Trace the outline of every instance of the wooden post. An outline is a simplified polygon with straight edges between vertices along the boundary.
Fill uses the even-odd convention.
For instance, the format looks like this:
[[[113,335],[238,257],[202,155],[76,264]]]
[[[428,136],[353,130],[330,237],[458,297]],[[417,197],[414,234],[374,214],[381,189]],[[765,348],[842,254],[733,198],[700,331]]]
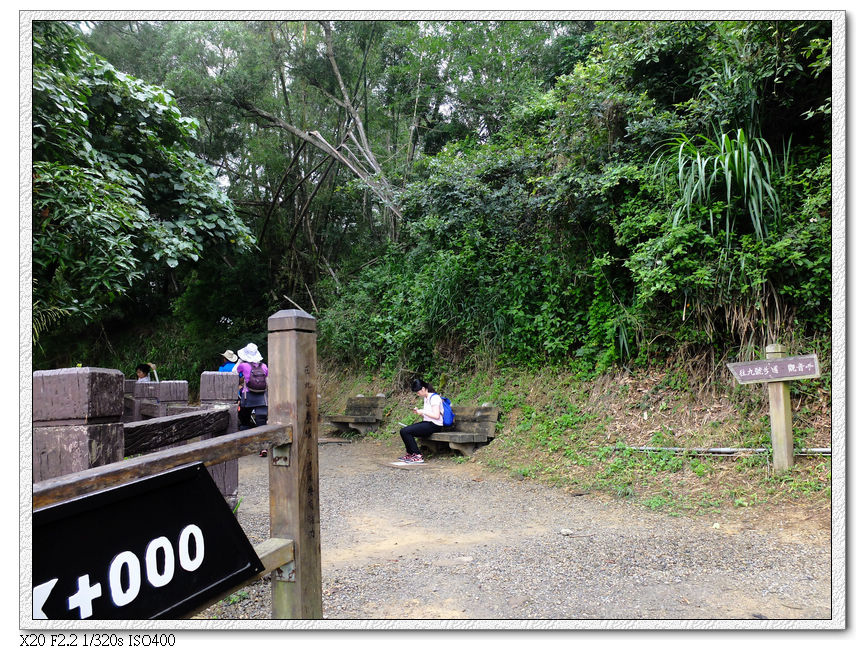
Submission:
[[[85,367],[33,372],[33,481],[37,482],[94,467],[122,460],[124,447],[123,414],[123,400],[124,380],[120,370]]]
[[[156,413],[156,417],[163,417],[171,414],[172,407],[180,406],[184,406],[188,404],[188,382],[184,380],[177,380],[173,381],[164,381],[156,383],[157,389],[157,401],[158,407]]]
[[[130,410],[129,409],[128,421],[136,422],[142,419],[142,405],[151,406],[154,410],[158,394],[158,383],[154,382],[136,382],[132,386]]]
[[[773,344],[766,347],[766,359],[746,362],[726,363],[738,384],[768,383],[770,407],[771,439],[773,450],[773,465],[775,473],[787,471],[793,466],[792,417],[788,382],[792,380],[817,378],[821,376],[818,356],[813,354],[785,357],[786,348],[779,344]]]
[[[787,381],[767,381],[769,397],[771,432],[771,439],[773,451],[773,470],[777,473],[785,472],[793,467],[793,452],[792,419],[789,385]],[[766,347],[766,356],[768,360],[783,358],[787,351],[786,347],[780,344],[773,344]]]
[[[208,371],[201,373],[200,390],[200,401],[202,406],[214,406],[221,405],[229,407],[229,424],[224,433],[228,434],[237,432],[238,428],[237,396],[238,386],[238,375],[234,373]],[[229,505],[233,510],[238,500],[239,469],[238,458],[220,464],[208,467],[208,471]]]
[[[137,382],[133,379],[124,379],[123,400],[124,398],[124,410],[122,420],[125,422],[130,422],[135,421],[133,417],[133,413],[135,402],[133,397],[134,387]]]
[[[219,405],[232,405],[233,407],[230,412],[230,423],[226,433],[235,433],[238,429],[237,409],[238,393],[238,375],[234,373],[206,371],[201,374],[200,389],[200,401],[202,406]]]
[[[322,619],[319,481],[317,434],[318,412],[316,344],[316,323],[313,317],[301,310],[283,310],[268,318],[268,395],[269,423],[289,425],[294,432],[292,444],[273,448],[269,453],[270,517],[270,537],[295,539],[294,565],[286,565],[271,575],[273,619]]]

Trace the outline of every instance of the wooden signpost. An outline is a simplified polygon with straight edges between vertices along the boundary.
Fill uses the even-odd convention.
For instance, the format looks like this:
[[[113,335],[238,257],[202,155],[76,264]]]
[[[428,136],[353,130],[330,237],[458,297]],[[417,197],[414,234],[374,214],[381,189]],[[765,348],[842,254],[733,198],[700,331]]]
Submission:
[[[793,466],[792,416],[788,381],[820,377],[819,361],[816,354],[797,356],[784,356],[787,351],[785,345],[773,344],[766,347],[766,359],[748,362],[728,363],[727,366],[740,384],[767,382],[770,406],[771,439],[773,451],[773,468],[775,472],[785,472]]]
[[[307,313],[299,310],[282,310],[268,318],[268,354],[273,363],[269,364],[268,387],[269,422],[290,426],[295,435],[290,445],[273,447],[270,451],[269,477],[270,493],[270,537],[296,540],[294,562],[276,571],[271,582],[273,617],[289,619],[322,619],[322,598],[318,446],[318,411],[316,349],[316,320]]]

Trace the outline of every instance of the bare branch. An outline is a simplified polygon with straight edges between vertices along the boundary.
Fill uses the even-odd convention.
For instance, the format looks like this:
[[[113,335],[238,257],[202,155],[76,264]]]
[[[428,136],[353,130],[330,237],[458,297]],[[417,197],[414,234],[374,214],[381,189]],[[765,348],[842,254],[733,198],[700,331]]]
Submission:
[[[325,42],[327,55],[339,87],[344,99],[344,106],[352,116],[357,130],[363,145],[363,149],[371,153],[362,122],[352,102],[344,83],[334,55],[332,33],[329,21],[320,21],[324,31]]]
[[[272,214],[275,208],[281,191],[284,184],[288,178],[306,144],[305,140],[296,150],[293,157],[273,194],[272,200],[266,214],[264,222],[260,231],[258,239],[260,240],[264,234]],[[289,195],[289,197],[297,187],[296,186]]]
[[[334,53],[331,25],[328,21],[321,21],[325,39],[327,57],[342,95],[342,100],[334,97],[313,80],[309,82],[315,86],[328,98],[347,112],[347,117],[345,125],[346,133],[341,143],[335,147],[317,131],[304,131],[274,115],[267,112],[241,99],[234,99],[235,105],[257,116],[271,125],[287,131],[304,141],[312,144],[337,161],[348,167],[355,176],[364,182],[394,215],[401,218],[401,214],[397,206],[394,191],[387,179],[382,174],[382,170],[367,140],[363,124],[343,81]],[[360,151],[364,162],[344,147],[346,137],[350,138]]]

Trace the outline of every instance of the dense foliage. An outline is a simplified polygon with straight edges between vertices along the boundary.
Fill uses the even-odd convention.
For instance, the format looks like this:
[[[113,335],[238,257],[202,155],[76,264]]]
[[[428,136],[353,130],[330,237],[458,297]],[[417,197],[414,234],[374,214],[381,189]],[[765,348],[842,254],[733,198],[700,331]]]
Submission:
[[[116,66],[166,90],[134,81],[105,63],[101,73],[76,71],[92,94],[64,92],[75,109],[87,102],[91,114],[76,127],[74,110],[55,166],[69,159],[83,125],[102,121],[125,138],[131,125],[105,108],[139,97],[130,91],[103,90],[100,78],[145,95],[137,101],[172,107],[152,114],[166,120],[136,153],[99,139],[93,150],[113,152],[114,166],[141,181],[107,193],[80,170],[75,192],[101,195],[91,220],[118,241],[105,254],[117,257],[141,221],[166,227],[178,198],[162,191],[157,170],[170,172],[159,128],[178,128],[178,142],[191,135],[177,108],[201,122],[196,158],[179,156],[169,160],[206,161],[225,176],[236,213],[207,210],[185,217],[185,227],[194,234],[258,236],[259,251],[202,257],[196,244],[153,247],[150,227],[133,244],[174,260],[200,258],[160,300],[152,295],[153,316],[174,313],[196,341],[207,340],[214,350],[237,344],[273,311],[297,305],[317,315],[322,353],[341,362],[424,371],[489,360],[528,366],[556,363],[588,375],[619,363],[635,364],[689,352],[720,360],[751,356],[772,340],[799,345],[829,332],[831,287],[831,24],[813,21],[491,22],[299,22],[99,23],[87,26],[86,43]],[[34,207],[34,267],[50,258],[37,231],[43,203]],[[105,279],[114,292],[136,279],[114,263]],[[46,61],[42,74],[65,79],[68,65]],[[76,40],[74,58],[98,64]],[[42,271],[36,286],[59,286],[53,275]],[[123,208],[138,205],[136,191],[148,198],[145,212]],[[211,211],[242,220],[206,222]],[[36,98],[40,76],[34,76],[34,114],[45,100]],[[123,314],[105,325],[124,328]],[[35,186],[37,202],[49,195]]]
[[[767,342],[813,336],[829,329],[831,194],[828,121],[815,118],[830,94],[824,58],[813,56],[827,26],[810,24],[631,23],[602,25],[601,47],[547,92],[514,104],[507,126],[487,141],[452,142],[433,159],[420,161],[403,197],[407,220],[405,256],[398,252],[365,273],[332,306],[323,323],[329,349],[373,365],[385,362],[424,367],[489,348],[514,363],[568,363],[583,371],[603,370],[614,363],[707,347],[720,357],[751,354]]]
[[[33,265],[36,333],[50,324],[45,309],[73,323],[99,321],[114,302],[137,291],[139,300],[167,271],[185,262],[194,263],[221,243],[246,247],[252,242],[250,233],[217,183],[215,170],[201,160],[185,144],[196,135],[196,120],[182,116],[169,92],[123,73],[85,48],[73,29],[61,23],[33,23]]]

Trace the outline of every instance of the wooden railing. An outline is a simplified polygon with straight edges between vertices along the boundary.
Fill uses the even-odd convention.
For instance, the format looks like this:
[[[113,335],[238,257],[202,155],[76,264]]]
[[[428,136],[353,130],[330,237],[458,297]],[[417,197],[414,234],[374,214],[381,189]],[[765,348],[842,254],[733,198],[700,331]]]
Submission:
[[[124,456],[149,453],[168,446],[203,436],[220,435],[227,429],[229,421],[229,406],[204,410],[194,411],[132,422],[124,424]]]
[[[318,414],[315,319],[300,310],[279,311],[268,319],[268,383],[269,425],[118,460],[117,443],[109,440],[120,431],[119,449],[123,449],[123,428],[138,437],[142,450],[152,443],[144,442],[148,425],[160,432],[170,428],[172,441],[187,435],[181,429],[207,424],[219,428],[228,411],[223,408],[157,418],[137,424],[104,423],[116,410],[114,403],[101,397],[105,388],[120,392],[120,414],[122,410],[123,377],[117,371],[102,369],[96,373],[81,373],[77,368],[38,378],[34,372],[34,467],[57,469],[59,461],[52,461],[50,443],[56,439],[62,448],[59,453],[65,468],[72,460],[85,468],[33,483],[33,510],[40,509],[197,462],[209,467],[269,448],[270,539],[254,548],[264,566],[272,575],[272,617],[281,619],[322,618],[317,428]],[[73,403],[64,395],[58,375],[76,376],[75,388],[86,398]],[[91,450],[89,455],[71,453],[80,447]],[[93,454],[103,446],[112,453]]]
[[[105,489],[118,486],[134,480],[147,477],[195,462],[202,462],[206,467],[256,452],[265,447],[281,447],[292,442],[292,432],[290,427],[278,424],[265,426],[143,455],[46,480],[33,485],[33,510],[39,509]]]
[[[210,466],[257,452],[263,448],[272,448],[274,459],[286,452],[292,441],[292,429],[287,425],[267,425],[249,430],[144,455],[47,480],[33,485],[33,510],[44,508],[98,491],[126,484],[132,481],[198,462]],[[267,572],[273,572],[281,578],[294,573],[295,540],[283,538],[271,538],[253,547]],[[279,465],[270,475],[270,491],[279,490],[284,478],[291,470],[288,465]],[[224,598],[241,587],[260,578],[260,574],[232,588],[230,592],[217,595],[188,614],[189,617]],[[274,618],[281,618],[282,612],[274,611]]]

